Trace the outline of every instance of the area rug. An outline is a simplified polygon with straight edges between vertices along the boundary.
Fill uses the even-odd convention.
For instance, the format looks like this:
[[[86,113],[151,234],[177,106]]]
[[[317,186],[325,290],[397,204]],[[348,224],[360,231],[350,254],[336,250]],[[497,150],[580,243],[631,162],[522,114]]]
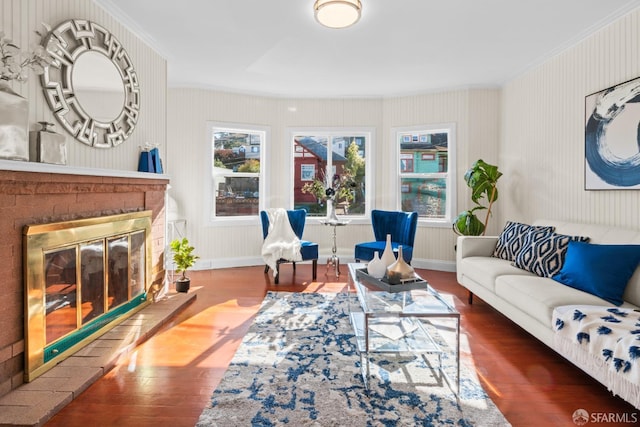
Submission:
[[[379,354],[370,363],[370,389],[365,387],[360,371],[360,359],[349,319],[349,305],[358,303],[345,293],[300,293],[268,292],[252,325],[243,340],[221,382],[213,394],[210,405],[201,413],[197,426],[383,426],[506,426],[510,425],[481,387],[472,369],[462,363],[459,402],[449,386],[434,367],[436,362],[420,356]],[[446,324],[430,332],[440,345],[447,348],[447,334],[452,333]],[[445,352],[442,362],[446,372],[455,376],[454,357]]]

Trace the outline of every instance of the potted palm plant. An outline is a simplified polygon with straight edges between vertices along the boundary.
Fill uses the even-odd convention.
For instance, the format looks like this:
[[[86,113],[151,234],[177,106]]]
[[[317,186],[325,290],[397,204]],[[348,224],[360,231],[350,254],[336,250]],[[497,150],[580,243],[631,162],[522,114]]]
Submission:
[[[186,275],[186,271],[194,265],[199,256],[193,254],[194,247],[190,245],[187,238],[173,240],[170,244],[171,249],[173,253],[173,261],[175,265],[176,272],[182,273],[182,276],[177,279],[175,283],[177,293],[178,292],[188,292],[190,285],[190,280]]]
[[[498,198],[497,181],[502,175],[497,166],[489,164],[479,159],[465,173],[464,178],[468,186],[472,189],[471,199],[476,206],[459,214],[454,221],[453,226],[453,231],[460,235],[484,235],[491,212],[493,204]],[[479,219],[474,212],[487,209],[484,222]],[[480,201],[486,197],[488,206],[484,206]]]

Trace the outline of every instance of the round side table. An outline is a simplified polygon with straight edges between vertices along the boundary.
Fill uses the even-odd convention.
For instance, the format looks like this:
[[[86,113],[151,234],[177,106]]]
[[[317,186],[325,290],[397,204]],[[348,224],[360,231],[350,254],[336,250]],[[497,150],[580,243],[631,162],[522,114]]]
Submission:
[[[327,260],[327,273],[324,274],[327,275],[330,268],[334,268],[335,276],[337,279],[340,275],[340,261],[337,255],[337,226],[345,226],[351,221],[347,220],[332,220],[322,219],[318,221],[324,225],[333,227],[333,236],[332,254]]]

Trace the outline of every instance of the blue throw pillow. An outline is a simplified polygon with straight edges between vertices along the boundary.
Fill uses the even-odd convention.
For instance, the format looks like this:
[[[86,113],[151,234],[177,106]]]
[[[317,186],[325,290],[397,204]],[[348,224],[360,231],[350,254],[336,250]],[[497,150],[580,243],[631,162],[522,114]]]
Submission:
[[[571,287],[593,294],[618,306],[623,303],[623,296],[626,286],[640,262],[640,245],[607,245],[593,244],[571,241],[568,247],[563,267],[558,274],[554,275],[552,279]]]

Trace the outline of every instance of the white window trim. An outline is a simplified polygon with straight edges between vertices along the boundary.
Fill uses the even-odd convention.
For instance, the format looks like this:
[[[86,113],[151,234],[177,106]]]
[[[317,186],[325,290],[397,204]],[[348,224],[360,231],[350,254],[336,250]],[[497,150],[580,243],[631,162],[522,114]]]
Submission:
[[[289,183],[295,175],[294,137],[301,135],[326,136],[330,137],[339,136],[365,135],[365,158],[366,162],[365,183],[366,190],[365,199],[365,211],[364,215],[353,216],[349,215],[340,215],[340,218],[344,218],[350,220],[352,224],[369,224],[373,200],[373,194],[375,194],[373,172],[373,168],[375,164],[375,156],[373,152],[373,147],[375,147],[375,128],[371,127],[360,127],[356,126],[352,127],[344,126],[346,127],[298,127],[286,129],[287,140],[290,144],[289,155]],[[294,193],[292,189],[289,195],[289,206],[294,206]]]
[[[228,217],[216,217],[214,213],[215,199],[213,185],[214,176],[213,175],[213,144],[212,144],[214,129],[217,131],[246,131],[264,133],[264,138],[260,147],[260,162],[259,191],[260,195],[259,200],[259,211],[265,209],[265,201],[267,197],[266,190],[269,177],[268,162],[268,145],[270,144],[271,132],[270,127],[243,123],[235,123],[208,121],[206,123],[206,137],[207,145],[205,162],[208,173],[208,178],[204,186],[205,195],[204,212],[204,221],[207,226],[218,227],[225,227],[239,225],[255,224],[259,219],[259,215],[251,215]],[[243,174],[237,174],[233,176],[243,177]]]
[[[395,159],[392,171],[395,175],[397,194],[396,201],[396,209],[401,210],[401,199],[402,195],[400,189],[401,176],[399,168],[400,160],[399,136],[403,133],[425,131],[435,131],[441,129],[449,131],[448,150],[448,155],[447,188],[450,190],[448,194],[445,218],[438,219],[418,218],[418,225],[423,226],[445,228],[450,228],[457,214],[457,206],[456,202],[457,196],[457,165],[456,161],[457,141],[457,134],[456,123],[450,123],[443,123],[401,127],[393,127],[391,130],[391,148],[392,152],[390,158]],[[411,173],[406,173],[402,176],[409,176],[414,175]],[[414,174],[419,176],[422,174]]]

